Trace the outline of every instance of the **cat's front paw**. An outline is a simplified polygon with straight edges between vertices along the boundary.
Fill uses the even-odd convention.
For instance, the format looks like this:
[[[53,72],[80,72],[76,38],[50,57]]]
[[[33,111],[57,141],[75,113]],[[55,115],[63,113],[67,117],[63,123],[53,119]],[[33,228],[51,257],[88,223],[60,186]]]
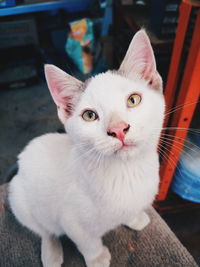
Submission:
[[[63,262],[63,253],[60,251],[59,253],[55,252],[52,251],[51,256],[50,254],[45,256],[44,258],[42,255],[42,259],[43,267],[61,267],[61,266]]]
[[[110,265],[111,256],[109,251],[107,247],[103,246],[103,249],[100,255],[94,259],[90,261],[86,261],[86,263],[87,267],[109,267]]]
[[[41,258],[43,265],[43,267],[61,267],[61,266],[63,262],[63,250],[60,242],[58,239],[50,237],[48,237],[42,239]]]
[[[143,229],[150,223],[150,219],[148,215],[144,212],[143,212],[129,224],[127,226],[132,229],[139,231]]]

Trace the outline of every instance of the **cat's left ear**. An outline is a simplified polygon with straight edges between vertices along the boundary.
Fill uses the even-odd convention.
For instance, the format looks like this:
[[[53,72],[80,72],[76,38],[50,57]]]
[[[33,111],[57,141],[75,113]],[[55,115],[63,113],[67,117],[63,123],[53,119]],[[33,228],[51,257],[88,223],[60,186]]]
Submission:
[[[135,77],[133,76],[138,75],[140,76],[148,82],[150,87],[157,89],[162,90],[162,80],[156,69],[156,64],[154,55],[152,47],[149,39],[145,31],[146,30],[139,30],[134,36],[130,44],[127,52],[123,60],[119,69],[122,73],[123,73],[128,77]]]
[[[45,67],[45,75],[50,92],[55,103],[57,107],[58,116],[62,123],[64,124],[65,122],[72,113],[73,110],[82,92],[81,88],[83,83],[70,75],[66,73],[54,65],[46,64]]]

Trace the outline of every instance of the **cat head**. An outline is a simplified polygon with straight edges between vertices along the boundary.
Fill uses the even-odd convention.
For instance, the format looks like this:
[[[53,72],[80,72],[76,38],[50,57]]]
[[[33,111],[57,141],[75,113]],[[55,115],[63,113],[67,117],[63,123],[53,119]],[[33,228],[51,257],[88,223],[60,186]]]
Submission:
[[[163,121],[164,113],[164,100],[162,92],[162,80],[156,69],[156,65],[154,56],[149,39],[143,29],[135,34],[118,71],[108,71],[91,78],[84,83],[69,75],[53,65],[45,65],[45,72],[46,78],[53,100],[57,106],[58,116],[64,125],[69,136],[80,149],[90,150],[105,156],[115,156],[125,158],[133,156],[137,152],[146,147],[153,145],[156,147]]]

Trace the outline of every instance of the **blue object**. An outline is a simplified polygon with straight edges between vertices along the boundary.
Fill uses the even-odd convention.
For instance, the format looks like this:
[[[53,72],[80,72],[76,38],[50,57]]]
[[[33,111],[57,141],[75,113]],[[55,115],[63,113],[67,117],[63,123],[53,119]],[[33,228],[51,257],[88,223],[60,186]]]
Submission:
[[[75,21],[70,23],[71,27],[71,31],[67,39],[66,45],[65,48],[67,53],[81,72],[85,74],[90,73],[92,69],[92,55],[94,51],[94,38],[93,27],[93,23],[91,19],[81,19],[83,20]],[[73,24],[77,26],[73,30]]]
[[[192,141],[200,148],[200,135],[198,134],[193,134],[191,137]]]
[[[0,9],[0,16],[4,16],[20,14],[28,13],[45,11],[58,9],[60,8],[64,8],[69,12],[77,12],[87,10],[88,6],[89,6],[90,0],[64,0],[60,1],[55,1],[38,3],[30,4],[16,5],[18,6],[5,8]]]
[[[195,143],[193,145],[191,141],[188,142],[191,142],[186,145],[191,147],[189,148],[191,149],[184,149],[184,152],[181,157],[176,171],[175,174],[172,185],[172,191],[173,191],[183,198],[194,202],[200,203],[200,148],[198,148]]]
[[[109,30],[112,24],[113,20],[113,15],[112,0],[107,0],[106,3],[107,1],[107,6],[105,8],[103,21],[102,25],[101,36],[105,36],[109,35]]]
[[[14,6],[16,5],[16,1],[14,0],[0,0],[0,8]]]

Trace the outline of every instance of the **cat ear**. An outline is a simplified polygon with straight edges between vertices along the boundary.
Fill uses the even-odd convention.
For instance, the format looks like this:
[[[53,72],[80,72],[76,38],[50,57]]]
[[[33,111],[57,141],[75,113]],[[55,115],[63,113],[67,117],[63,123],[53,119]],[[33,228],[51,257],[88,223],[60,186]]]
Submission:
[[[58,116],[62,123],[64,124],[66,120],[71,114],[82,92],[81,90],[82,86],[83,83],[70,75],[66,73],[57,67],[53,65],[46,64],[44,68],[45,68],[45,74],[48,86],[51,94],[54,101],[57,106]]]
[[[134,36],[130,44],[127,52],[123,60],[119,69],[120,71],[129,77],[133,77],[135,75],[139,75],[148,82],[151,87],[153,88],[162,90],[162,80],[156,69],[156,64],[154,54],[151,46],[150,41],[145,31],[146,30],[139,30]]]

